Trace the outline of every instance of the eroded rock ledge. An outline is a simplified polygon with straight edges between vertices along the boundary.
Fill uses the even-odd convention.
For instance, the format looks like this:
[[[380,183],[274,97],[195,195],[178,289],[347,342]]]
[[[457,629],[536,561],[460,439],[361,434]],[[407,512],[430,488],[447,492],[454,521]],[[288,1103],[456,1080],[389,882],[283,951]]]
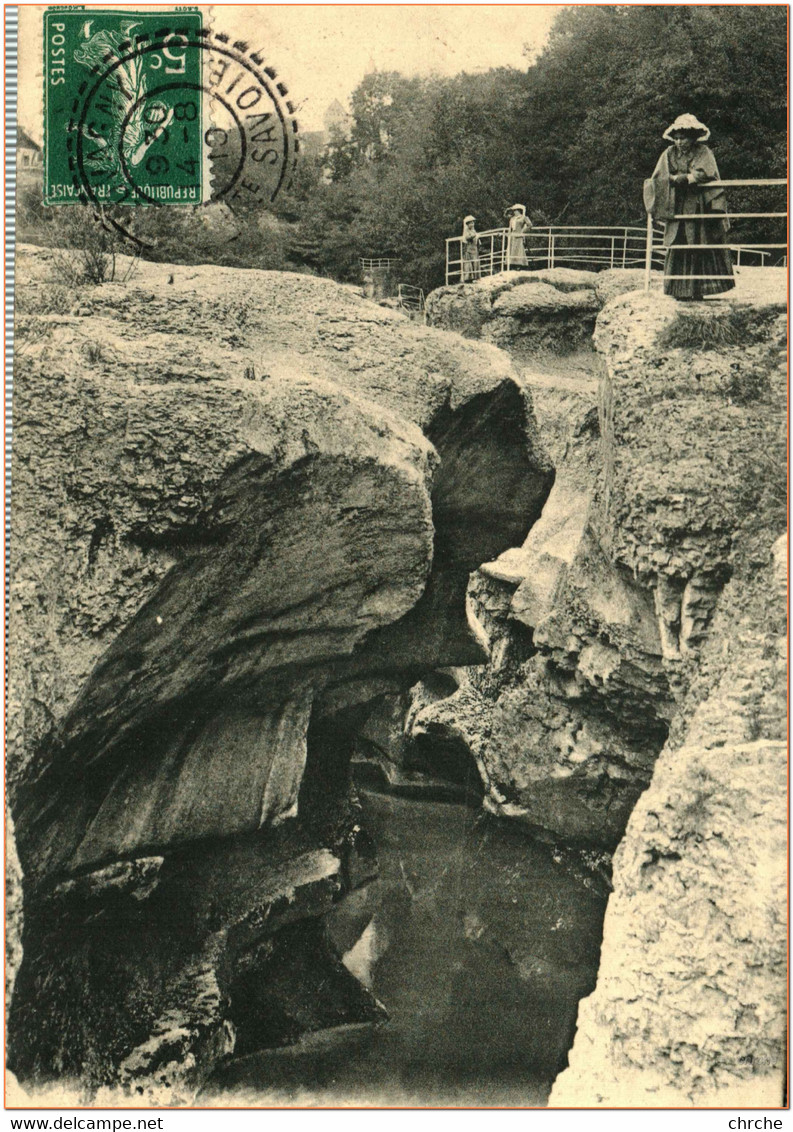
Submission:
[[[551,1105],[760,1106],[783,1104],[785,1056],[786,696],[786,544],[785,463],[786,312],[781,302],[696,304],[677,311],[667,303],[632,297],[613,304],[601,315],[596,341],[608,360],[604,418],[607,460],[602,492],[611,554],[653,591],[664,663],[678,705],[649,786],[634,809],[615,859],[597,988],[582,1004],[569,1069],[555,1082]]]
[[[594,341],[604,364],[599,385],[527,376],[541,429],[558,471],[545,511],[521,549],[510,550],[475,574],[468,600],[492,648],[488,666],[456,673],[457,691],[445,696],[414,692],[413,743],[437,740],[441,753],[455,742],[477,760],[487,807],[530,823],[547,838],[576,839],[616,850],[597,989],[582,1004],[569,1068],[556,1082],[550,1104],[562,1106],[776,1105],[782,1103],[785,1044],[785,833],[786,677],[785,654],[786,469],[785,446],[786,316],[784,303],[733,300],[687,305],[637,292],[610,302],[598,317]]]
[[[611,269],[600,273],[561,267],[527,271],[504,271],[467,284],[460,283],[436,289],[427,297],[426,310],[429,325],[456,331],[470,338],[480,338],[512,351],[523,350],[565,352],[589,346],[598,312],[617,294],[644,287],[644,272],[637,269]]]
[[[164,1103],[185,1103],[220,1056],[295,1040],[300,1033],[346,1022],[376,1022],[383,1011],[330,950],[321,919],[344,892],[369,881],[377,870],[349,792],[350,727],[374,695],[404,691],[436,666],[478,663],[487,655],[466,622],[466,587],[471,570],[524,538],[546,500],[554,473],[539,441],[528,396],[502,353],[412,325],[327,281],[278,273],[143,265],[131,283],[98,286],[71,316],[38,314],[15,378],[9,782],[24,883],[24,952],[9,1018],[10,1065],[24,1083],[74,1079],[93,1096],[100,1087]],[[19,288],[32,296],[46,288],[47,252],[27,250],[18,261]]]

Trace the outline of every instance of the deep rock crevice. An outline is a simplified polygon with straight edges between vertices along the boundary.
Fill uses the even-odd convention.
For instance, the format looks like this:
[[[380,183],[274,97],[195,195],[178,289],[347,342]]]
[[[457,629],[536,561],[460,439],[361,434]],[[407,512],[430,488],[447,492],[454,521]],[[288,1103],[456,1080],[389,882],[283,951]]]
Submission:
[[[528,367],[536,413],[558,471],[554,489],[525,544],[480,569],[468,597],[490,642],[491,661],[469,677],[474,692],[425,707],[423,724],[463,735],[483,767],[487,807],[527,822],[546,837],[567,836],[617,851],[597,989],[582,1005],[570,1063],[552,1091],[552,1105],[781,1104],[784,1051],[782,954],[782,796],[771,784],[782,776],[784,668],[778,662],[785,618],[778,573],[785,519],[782,503],[784,476],[785,305],[769,297],[681,306],[658,295],[613,295],[598,317],[593,341],[605,363],[597,395],[598,441],[577,421],[592,420],[593,392],[582,383],[539,380]],[[507,333],[513,342],[545,347],[533,329],[529,283],[504,279],[512,299],[510,322],[499,323],[498,300],[465,330],[467,304],[485,309],[502,286],[498,279],[467,289],[482,296],[440,293],[437,319],[478,337]],[[516,661],[515,621],[530,626],[533,656]],[[768,1029],[744,1013],[745,995],[762,1005]],[[746,805],[754,806],[757,848],[747,849]],[[718,993],[698,996],[693,972]],[[733,920],[755,924],[732,936]]]
[[[340,899],[373,876],[349,779],[353,724],[367,704],[385,691],[401,693],[439,665],[479,663],[486,656],[466,620],[466,586],[472,568],[522,538],[547,497],[554,473],[538,439],[529,400],[505,358],[378,312],[331,283],[228,271],[228,285],[257,306],[245,348],[266,358],[267,381],[240,376],[240,359],[217,339],[197,356],[193,374],[146,389],[128,382],[124,364],[144,331],[129,320],[103,373],[85,372],[79,319],[55,329],[21,365],[15,445],[17,540],[12,635],[28,667],[16,666],[13,687],[12,805],[24,875],[25,933],[9,1028],[10,1067],[28,1086],[73,1078],[92,1095],[105,1088],[170,1104],[190,1099],[218,1058],[330,1026],[376,1023],[383,1009],[343,967],[326,937],[325,916]],[[100,590],[112,615],[98,636],[74,614]],[[148,321],[166,296],[158,282],[128,289],[125,312],[144,302]],[[52,429],[45,474],[27,474],[42,419]],[[166,365],[180,327],[170,325],[150,366]],[[28,714],[47,680],[49,724]],[[39,587],[58,596],[47,612],[26,598]],[[194,301],[196,269],[182,281],[188,304]],[[96,439],[87,454],[72,425]],[[68,497],[68,518],[52,502]],[[306,972],[328,995],[312,993]]]
[[[24,876],[24,947],[9,1016],[10,1066],[27,1086],[73,1079],[89,1100],[189,1103],[217,1064],[329,1029],[359,1033],[382,1024],[385,1008],[338,956],[368,924],[377,863],[351,779],[367,773],[394,795],[470,802],[554,844],[576,844],[594,879],[618,845],[599,984],[582,1006],[569,1068],[558,1081],[551,1103],[634,1102],[654,1095],[681,1104],[771,1095],[781,1064],[779,894],[774,887],[781,826],[774,800],[784,722],[777,539],[781,529],[777,484],[746,471],[780,456],[783,312],[771,307],[730,321],[736,343],[702,329],[732,308],[703,303],[683,316],[672,300],[636,293],[635,273],[530,272],[437,292],[427,307],[432,321],[513,349],[522,377],[501,350],[409,324],[321,279],[226,271],[227,305],[211,313],[200,298],[206,268],[178,271],[147,264],[144,280],[98,290],[96,325],[112,345],[99,372],[85,365],[87,324],[68,318],[25,355],[16,378],[12,646],[16,658],[10,686],[11,802]],[[727,960],[710,929],[727,925],[743,995],[765,1004],[733,1033],[726,1008],[688,1001],[672,1041],[659,1011],[670,954],[707,968]],[[593,327],[602,367],[555,376],[525,363],[531,352],[567,351],[588,343]],[[750,878],[771,877],[761,932],[744,924],[751,884],[726,884],[743,854]],[[526,979],[555,984],[548,961],[517,945],[508,960]],[[671,952],[661,927],[679,882],[698,900],[674,908]],[[208,320],[234,320],[235,302],[254,312],[231,342]],[[593,990],[591,955],[571,961],[579,996]],[[751,848],[735,828],[754,807],[763,817]],[[462,923],[464,940],[492,946],[476,915]],[[182,332],[207,336],[189,365],[178,344]],[[619,1083],[647,1066],[630,1098]],[[703,901],[716,910],[707,925],[697,918]],[[135,362],[146,340],[148,377]],[[156,341],[143,329],[163,313]],[[638,902],[642,924],[625,928]]]

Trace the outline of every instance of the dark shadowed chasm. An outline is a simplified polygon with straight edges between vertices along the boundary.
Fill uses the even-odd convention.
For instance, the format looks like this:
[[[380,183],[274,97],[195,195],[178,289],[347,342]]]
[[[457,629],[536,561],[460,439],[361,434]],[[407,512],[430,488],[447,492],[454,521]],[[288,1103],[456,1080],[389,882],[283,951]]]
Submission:
[[[352,892],[332,913],[327,928],[347,967],[371,990],[388,1012],[388,1022],[341,1027],[306,1036],[296,1045],[258,1052],[231,1062],[217,1073],[204,1091],[203,1102],[224,1104],[544,1106],[555,1076],[564,1068],[574,1034],[578,1001],[595,987],[607,885],[584,857],[534,841],[525,829],[465,805],[400,797],[367,790],[361,793],[367,827],[378,847],[380,879]]]

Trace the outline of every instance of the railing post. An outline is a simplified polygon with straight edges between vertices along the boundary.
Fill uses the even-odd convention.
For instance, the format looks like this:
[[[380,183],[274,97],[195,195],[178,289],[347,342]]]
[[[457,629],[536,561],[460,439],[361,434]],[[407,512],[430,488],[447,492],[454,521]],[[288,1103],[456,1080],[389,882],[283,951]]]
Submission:
[[[653,245],[653,216],[648,212],[647,219],[646,252],[645,275],[645,284],[644,288],[647,293],[650,288],[650,281]]]
[[[641,240],[641,228],[632,226],[584,225],[558,226],[555,231],[551,226],[540,225],[533,232],[527,257],[529,263],[541,264],[542,258],[537,243],[543,231],[547,232],[547,267],[556,267],[556,235],[562,235],[561,260],[597,264],[609,263],[612,268],[621,262],[622,269],[641,263],[639,251]],[[509,230],[504,228],[481,233],[482,248],[486,237],[489,242],[487,252],[482,251],[480,274],[491,275],[509,269]],[[644,290],[650,290],[653,266],[664,267],[666,249],[663,242],[654,243],[661,233],[648,215],[646,231]],[[446,260],[445,281],[448,286],[454,277],[461,281],[464,274],[461,238],[454,237],[446,239]],[[783,254],[787,247],[785,243],[763,243],[756,246],[732,245],[737,267],[743,267],[743,253],[756,255],[762,265],[774,257],[768,249],[778,249]],[[786,178],[710,182],[711,187],[787,185]],[[788,213],[778,212],[735,214],[736,218],[783,218]],[[592,248],[593,238],[584,233],[596,232],[595,240],[611,241],[610,256],[600,255],[600,246]],[[387,266],[387,260],[361,260],[361,267]],[[577,238],[583,242],[582,247],[570,246],[570,241]],[[502,242],[497,250],[495,243],[496,238]],[[783,264],[787,257],[781,254]],[[459,258],[452,259],[454,252]],[[622,248],[617,244],[621,238]]]

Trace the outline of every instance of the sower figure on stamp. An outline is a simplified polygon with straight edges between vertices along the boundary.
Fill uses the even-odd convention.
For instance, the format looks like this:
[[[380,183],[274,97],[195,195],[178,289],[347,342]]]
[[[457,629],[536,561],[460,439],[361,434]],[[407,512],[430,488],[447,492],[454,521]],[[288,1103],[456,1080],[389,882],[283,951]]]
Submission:
[[[526,214],[526,207],[521,204],[515,204],[505,213],[510,217],[508,225],[507,250],[507,268],[512,269],[528,267],[528,262],[525,239],[526,235],[532,227],[532,223]]]
[[[719,172],[713,152],[704,144],[711,132],[691,114],[682,114],[665,132],[663,137],[673,143],[660,157],[651,180],[645,185],[646,205],[650,213],[665,224],[663,241],[666,249],[664,292],[681,300],[698,299],[730,290],[735,286],[730,250],[724,245],[730,221],[718,215],[727,211],[726,195],[721,187],[707,188],[708,183],[720,180]]]
[[[479,254],[479,239],[475,229],[475,216],[469,215],[464,218],[462,237],[462,282],[471,282],[481,277],[481,266]]]

